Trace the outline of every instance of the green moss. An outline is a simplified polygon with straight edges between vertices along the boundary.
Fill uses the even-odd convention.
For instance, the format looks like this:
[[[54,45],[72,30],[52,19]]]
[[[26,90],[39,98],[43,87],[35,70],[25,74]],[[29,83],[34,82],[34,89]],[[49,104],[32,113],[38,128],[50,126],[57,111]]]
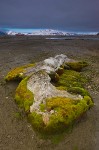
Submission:
[[[24,73],[26,68],[31,67],[32,67],[36,64],[29,64],[24,66],[18,67],[10,71],[5,78],[6,81],[14,80],[23,79],[24,77]]]
[[[45,104],[41,103],[43,104],[40,104],[40,109],[43,113],[44,112],[46,108]]]
[[[62,86],[55,87],[59,90],[66,90],[66,87]]]
[[[85,62],[83,61],[79,62],[69,62],[65,64],[67,65],[71,68],[70,69],[77,71],[80,71],[85,67],[89,65]]]
[[[24,109],[26,112],[30,110],[29,109],[33,102],[34,97],[32,92],[27,89],[27,84],[28,76],[27,78],[23,79],[20,83],[16,90],[15,98],[16,102],[19,106],[19,107],[24,108]]]
[[[71,70],[65,70],[63,74],[61,75],[59,80],[55,85],[57,88],[61,87],[65,87],[67,89],[73,87],[82,87],[84,83],[85,84],[87,81],[85,77],[84,77],[78,72]]]
[[[47,107],[56,111],[56,113],[51,115],[50,120],[47,126],[46,125],[46,130],[51,132],[52,131],[56,132],[57,131],[61,131],[65,129],[69,126],[74,123],[75,119],[76,120],[91,107],[93,106],[93,103],[90,97],[89,96],[85,96],[82,100],[73,100],[68,98],[54,97],[56,98],[47,99]]]
[[[94,107],[93,99],[92,101],[91,97],[87,96],[84,96],[84,99],[89,107],[90,109],[93,105]]]
[[[76,94],[79,94],[83,96],[88,96],[86,95],[90,96],[90,95],[87,90],[83,89],[85,88],[77,87],[72,87],[68,89],[68,92]]]
[[[38,114],[35,112],[28,114],[28,119],[29,121],[32,125],[35,130],[36,128],[36,131],[42,132],[43,129],[44,131],[44,125],[45,127],[42,117],[42,115]]]
[[[51,98],[46,100],[46,105],[44,104],[40,104],[40,111],[43,112],[47,111],[46,112],[48,115],[48,123],[46,124],[44,123],[44,119],[42,115],[35,112],[31,113],[29,112],[30,108],[30,107],[33,103],[34,97],[32,92],[27,89],[27,82],[29,78],[30,77],[26,77],[25,79],[24,74],[25,68],[33,66],[35,64],[33,64],[29,66],[23,66],[15,69],[9,72],[6,78],[7,81],[20,78],[24,78],[20,83],[16,90],[15,99],[18,106],[24,109],[27,114],[29,121],[36,130],[40,132],[49,133],[54,133],[61,132],[68,129],[68,127],[72,126],[75,121],[76,120],[80,118],[87,110],[93,106],[93,102],[89,94],[83,87],[83,86],[87,81],[87,79],[81,75],[82,74],[76,71],[79,71],[84,67],[88,65],[84,62],[76,62],[74,63],[65,64],[68,66],[66,66],[69,70],[61,68],[56,72],[55,73],[51,72],[49,76],[50,76],[53,83],[59,90],[66,90],[74,94],[79,94],[83,96],[83,99],[75,100],[69,98],[61,97],[57,97]],[[42,71],[40,72],[45,74],[45,72],[41,70]],[[51,112],[53,113],[51,114],[50,112],[51,110],[55,110]],[[19,114],[16,115],[19,117]],[[71,68],[72,70],[69,69]],[[59,76],[60,74],[60,78]]]
[[[61,90],[67,90],[75,94],[79,94],[83,96],[83,99],[81,100],[73,100],[69,98],[56,97],[52,98],[46,100],[46,108],[44,104],[42,104],[40,105],[40,109],[43,113],[45,110],[49,112],[54,109],[54,113],[51,114],[49,120],[48,124],[44,125],[44,123],[41,115],[35,113],[29,114],[30,121],[35,129],[36,129],[41,132],[49,134],[53,133],[56,134],[57,132],[61,132],[60,133],[65,130],[68,131],[68,128],[72,126],[74,124],[75,120],[79,119],[87,110],[93,106],[93,103],[91,97],[90,97],[88,92],[83,88],[83,84],[87,82],[87,80],[78,72],[71,70],[65,70],[63,74],[60,76],[60,80],[58,82],[54,83],[57,88]]]

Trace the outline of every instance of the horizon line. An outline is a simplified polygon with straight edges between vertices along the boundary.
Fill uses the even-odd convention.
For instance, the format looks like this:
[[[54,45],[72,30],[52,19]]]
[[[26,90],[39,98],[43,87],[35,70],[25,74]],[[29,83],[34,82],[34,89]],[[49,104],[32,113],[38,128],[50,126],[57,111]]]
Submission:
[[[61,29],[49,28],[24,28],[20,27],[22,28],[14,27],[0,27],[0,30],[4,30],[2,29],[9,30],[18,30],[22,31],[20,30],[24,30],[23,32],[25,32],[25,30],[29,30],[33,31],[31,30],[53,30],[65,32],[78,33],[98,33],[98,31],[84,31],[80,30],[76,31],[72,30]],[[15,31],[15,32],[19,32],[19,31]]]

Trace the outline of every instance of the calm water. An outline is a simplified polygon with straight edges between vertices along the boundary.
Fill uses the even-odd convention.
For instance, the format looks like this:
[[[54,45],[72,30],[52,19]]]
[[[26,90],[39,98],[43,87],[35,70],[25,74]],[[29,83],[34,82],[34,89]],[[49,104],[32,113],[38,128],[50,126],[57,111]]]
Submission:
[[[53,38],[47,38],[45,39],[58,40],[75,40],[73,39],[82,40],[99,40],[99,38],[89,38],[83,37],[85,38],[73,37],[63,37],[55,38],[51,37]]]

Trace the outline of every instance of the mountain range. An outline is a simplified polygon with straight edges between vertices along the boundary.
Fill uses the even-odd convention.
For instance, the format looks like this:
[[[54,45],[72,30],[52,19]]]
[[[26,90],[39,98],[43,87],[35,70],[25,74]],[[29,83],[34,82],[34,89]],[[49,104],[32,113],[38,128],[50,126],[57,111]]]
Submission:
[[[0,36],[7,35],[13,35],[11,36],[18,35],[16,36],[20,35],[18,36],[22,35],[20,36],[25,35],[29,35],[27,36],[32,35],[42,35],[40,36],[47,35],[59,35],[63,36],[76,35],[96,35],[98,34],[94,32],[92,33],[93,32],[89,33],[74,33],[62,31],[50,29],[42,29],[34,30],[30,32],[25,31],[27,32],[18,31],[9,29],[0,29]]]
[[[10,35],[43,35],[41,36],[46,35],[75,35],[73,33],[69,33],[61,31],[50,29],[44,29],[40,30],[36,30],[30,33],[28,32],[22,32],[8,31],[7,34]]]

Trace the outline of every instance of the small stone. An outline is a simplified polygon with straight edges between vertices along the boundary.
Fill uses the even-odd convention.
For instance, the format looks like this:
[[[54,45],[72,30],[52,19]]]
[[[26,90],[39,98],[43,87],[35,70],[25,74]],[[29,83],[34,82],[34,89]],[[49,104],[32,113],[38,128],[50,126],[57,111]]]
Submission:
[[[28,125],[28,128],[32,127],[30,126],[32,125]]]
[[[88,89],[92,88],[90,87],[92,86],[88,86]]]
[[[52,110],[51,109],[50,114],[52,114],[56,111]]]

